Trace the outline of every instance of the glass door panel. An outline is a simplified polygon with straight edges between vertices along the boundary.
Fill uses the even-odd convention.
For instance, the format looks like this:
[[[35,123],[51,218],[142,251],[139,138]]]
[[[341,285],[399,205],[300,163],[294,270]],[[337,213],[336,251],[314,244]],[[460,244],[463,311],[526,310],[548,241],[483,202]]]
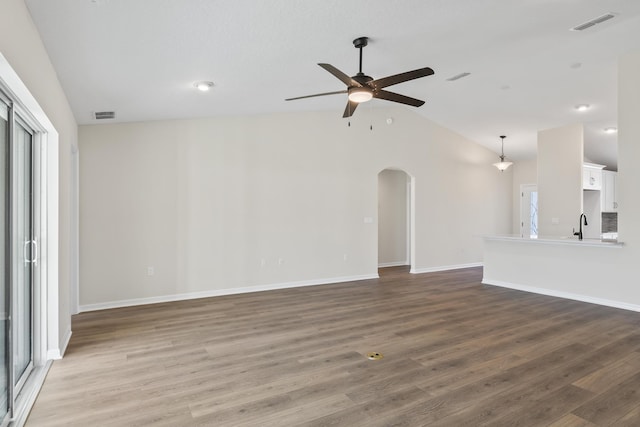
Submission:
[[[13,188],[13,211],[15,215],[12,221],[14,234],[13,243],[13,294],[12,298],[13,308],[13,327],[14,383],[17,395],[32,367],[32,269],[37,255],[36,243],[33,238],[32,215],[32,133],[16,121],[14,131],[13,162],[12,166]]]
[[[9,289],[9,274],[8,261],[9,235],[8,231],[9,227],[8,201],[9,197],[8,177],[9,173],[8,163],[9,141],[9,110],[7,104],[0,99],[0,217],[0,341],[0,425],[7,418],[9,407],[9,342],[8,338],[9,334],[8,317],[9,309],[8,305]]]

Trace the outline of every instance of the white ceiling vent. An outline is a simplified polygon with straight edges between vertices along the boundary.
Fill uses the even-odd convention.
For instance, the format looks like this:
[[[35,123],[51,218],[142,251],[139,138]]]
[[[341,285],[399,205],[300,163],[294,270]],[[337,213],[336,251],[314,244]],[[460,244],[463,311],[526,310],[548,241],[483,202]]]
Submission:
[[[609,20],[615,17],[616,15],[615,14],[610,12],[605,14],[586,22],[572,28],[571,27],[571,31],[582,31],[586,29]]]
[[[113,111],[103,111],[99,112],[94,112],[94,118],[95,120],[114,119],[115,117],[115,112]]]
[[[463,73],[458,74],[447,79],[447,81],[455,81],[462,78],[469,76],[472,73],[467,72],[463,72]]]

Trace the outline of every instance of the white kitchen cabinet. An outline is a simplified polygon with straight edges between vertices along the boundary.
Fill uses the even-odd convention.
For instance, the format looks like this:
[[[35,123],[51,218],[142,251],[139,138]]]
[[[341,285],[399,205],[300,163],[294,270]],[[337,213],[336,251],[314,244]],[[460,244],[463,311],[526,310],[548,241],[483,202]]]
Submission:
[[[583,163],[583,190],[601,190],[602,186],[602,169],[606,166],[590,163]]]
[[[602,173],[601,206],[601,212],[617,212],[618,205],[616,197],[617,172],[603,170]]]

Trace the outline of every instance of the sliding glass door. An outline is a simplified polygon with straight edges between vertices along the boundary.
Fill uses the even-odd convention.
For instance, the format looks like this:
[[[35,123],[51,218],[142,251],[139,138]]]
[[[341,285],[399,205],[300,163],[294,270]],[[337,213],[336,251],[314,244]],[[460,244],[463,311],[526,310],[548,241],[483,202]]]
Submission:
[[[34,133],[12,110],[10,102],[0,93],[0,189],[2,193],[0,200],[0,234],[2,241],[0,250],[0,425],[6,424],[13,415],[13,409],[20,392],[33,368],[33,286],[34,270],[37,266],[38,252],[37,242],[34,236],[34,217],[33,213],[34,187],[33,171]]]
[[[32,347],[32,320],[33,270],[37,257],[37,244],[33,236],[33,211],[32,207],[33,193],[32,165],[33,139],[32,131],[16,118],[13,135],[12,156],[12,210],[14,214],[11,222],[13,247],[12,254],[12,301],[14,387],[17,394],[20,390],[33,366]]]

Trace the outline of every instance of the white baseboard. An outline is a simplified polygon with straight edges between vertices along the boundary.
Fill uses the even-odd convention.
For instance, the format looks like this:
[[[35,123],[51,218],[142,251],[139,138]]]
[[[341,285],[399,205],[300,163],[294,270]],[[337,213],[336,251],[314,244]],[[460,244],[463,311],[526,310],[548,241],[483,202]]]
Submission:
[[[415,274],[435,272],[443,271],[460,269],[476,267],[482,267],[484,263],[480,262],[476,262],[478,263],[457,264],[458,265],[440,266],[436,267],[420,268],[411,269],[410,273]]]
[[[56,348],[48,349],[46,356],[47,360],[57,360],[61,359],[65,352],[70,340],[72,333],[70,327],[66,332],[63,339],[61,348]]]
[[[290,288],[356,281],[374,279],[380,278],[376,273],[370,275],[350,276],[311,280],[307,281],[291,282],[263,285],[248,287],[222,289],[171,295],[117,301],[102,303],[83,305],[79,305],[80,312],[94,311],[115,308],[169,302],[236,294],[248,293]]]
[[[514,284],[512,283],[483,278],[481,283],[483,284],[502,287],[560,298],[568,299],[605,306],[633,311],[640,312],[640,305],[631,304],[623,302],[577,294],[525,285]]]
[[[410,263],[407,261],[399,261],[395,262],[378,263],[378,268],[396,267],[401,266],[408,266]]]

